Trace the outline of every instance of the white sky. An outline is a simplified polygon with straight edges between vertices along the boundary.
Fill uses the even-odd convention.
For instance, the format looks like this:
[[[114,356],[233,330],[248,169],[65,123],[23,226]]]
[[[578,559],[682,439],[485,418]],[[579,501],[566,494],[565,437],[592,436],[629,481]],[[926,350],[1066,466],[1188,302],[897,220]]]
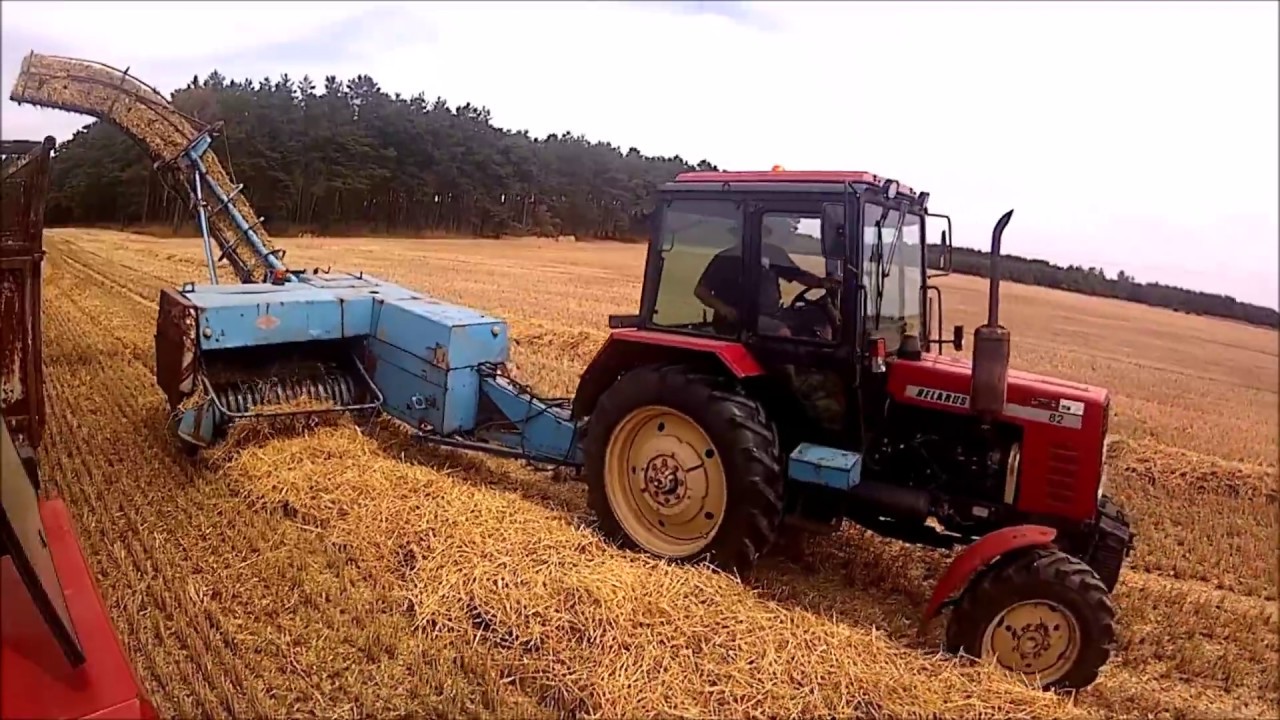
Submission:
[[[570,130],[649,153],[708,159],[727,169],[866,169],[933,193],[932,209],[953,215],[957,245],[983,247],[1000,212],[1017,208],[1005,242],[1005,252],[1107,269],[1277,307],[1280,182],[1278,6],[1275,2],[835,3],[380,3],[20,2],[0,2],[0,75],[5,97],[0,123],[5,138],[67,137],[85,120],[55,111],[16,106],[6,99],[22,57],[28,50],[93,59],[121,67],[167,92],[216,67],[229,77],[371,75],[384,89],[489,106],[499,126],[541,134]]]

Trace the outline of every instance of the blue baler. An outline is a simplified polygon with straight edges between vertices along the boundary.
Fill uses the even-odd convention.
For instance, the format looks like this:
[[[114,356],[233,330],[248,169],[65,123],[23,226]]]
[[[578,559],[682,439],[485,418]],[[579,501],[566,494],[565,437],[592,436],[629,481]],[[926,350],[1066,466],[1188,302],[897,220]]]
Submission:
[[[251,224],[230,201],[242,188],[223,189],[207,171],[202,158],[211,146],[217,125],[200,133],[174,162],[180,166],[202,232],[210,283],[161,291],[156,339],[156,378],[176,409],[176,434],[195,449],[211,445],[233,420],[316,412],[385,411],[436,443],[564,465],[581,465],[577,423],[570,416],[567,401],[542,401],[504,373],[509,356],[508,328],[504,321],[366,275],[289,271],[281,261],[282,252],[268,250]],[[219,259],[229,260],[243,282],[232,285],[219,284],[215,268]],[[238,237],[221,236],[210,218],[225,211],[238,231]],[[246,273],[252,266],[265,269],[260,283]],[[297,407],[297,402],[322,401],[323,406]]]
[[[201,403],[181,413],[177,433],[193,446],[208,446],[230,420],[311,411],[287,409],[287,402],[308,399],[328,401],[324,412],[381,409],[439,443],[518,456],[551,463],[580,464],[576,425],[563,402],[541,401],[503,373],[510,351],[506,322],[369,276],[334,273],[290,275],[291,281],[229,285],[191,285],[162,291],[157,339],[157,378],[173,402],[200,391]]]

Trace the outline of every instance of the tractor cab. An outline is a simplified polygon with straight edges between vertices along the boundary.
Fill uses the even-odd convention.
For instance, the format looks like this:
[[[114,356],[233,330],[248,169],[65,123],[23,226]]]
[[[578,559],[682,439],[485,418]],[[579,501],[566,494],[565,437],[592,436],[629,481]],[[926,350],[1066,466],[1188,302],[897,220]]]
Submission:
[[[920,359],[922,348],[961,343],[962,328],[945,341],[941,338],[941,295],[934,304],[926,259],[935,257],[936,275],[945,274],[950,266],[950,218],[927,211],[928,194],[868,172],[789,172],[777,168],[768,172],[689,172],[662,186],[639,315],[632,319],[634,326],[648,330],[741,343],[774,377],[788,380],[778,397],[799,399],[796,415],[806,421],[805,437],[821,436],[831,443],[846,446],[865,417],[854,404],[830,395],[845,393],[861,384],[865,373],[882,374],[891,358]],[[933,247],[927,245],[929,223],[940,229]],[[804,388],[827,388],[814,396]]]
[[[777,169],[769,172],[688,172],[663,186],[646,271],[645,288],[637,324],[642,328],[743,342],[753,350],[784,359],[794,355],[852,368],[856,359],[879,360],[901,354],[918,357],[920,346],[942,345],[941,332],[929,333],[930,319],[940,328],[940,316],[930,308],[926,257],[937,257],[943,275],[950,261],[950,218],[927,212],[928,195],[868,172],[789,172]],[[935,248],[925,246],[929,222],[946,225]]]

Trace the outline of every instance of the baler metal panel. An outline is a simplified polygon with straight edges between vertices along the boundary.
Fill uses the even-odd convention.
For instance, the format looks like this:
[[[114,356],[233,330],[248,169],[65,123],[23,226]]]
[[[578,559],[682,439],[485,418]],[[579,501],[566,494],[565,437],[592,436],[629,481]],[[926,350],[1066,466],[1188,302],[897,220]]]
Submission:
[[[583,460],[580,443],[581,425],[572,417],[568,405],[554,406],[543,400],[532,396],[506,378],[494,376],[481,379],[480,390],[515,427],[516,431],[477,432],[480,436],[493,443],[514,450],[528,458],[581,465]]]
[[[508,334],[505,322],[474,310],[420,297],[385,301],[377,314],[375,336],[380,340],[424,358],[436,366],[446,369],[472,367],[481,363],[499,363],[508,360]]]
[[[372,318],[373,300],[370,296],[343,298],[328,291],[301,288],[293,293],[206,296],[188,296],[199,308],[200,343],[203,350],[209,350],[357,337],[369,334]]]
[[[479,395],[479,380],[475,368],[443,369],[420,357],[373,337],[368,341],[374,364],[372,375],[384,398],[383,409],[389,414],[417,429],[442,434],[449,434],[474,428]]]
[[[375,382],[384,392],[384,410],[413,426],[423,430],[425,422],[433,432],[446,435],[474,429],[479,398],[479,380],[475,367],[483,363],[502,363],[509,357],[506,323],[476,311],[420,297],[381,301],[376,311],[376,325],[369,346],[376,363],[373,372]]]

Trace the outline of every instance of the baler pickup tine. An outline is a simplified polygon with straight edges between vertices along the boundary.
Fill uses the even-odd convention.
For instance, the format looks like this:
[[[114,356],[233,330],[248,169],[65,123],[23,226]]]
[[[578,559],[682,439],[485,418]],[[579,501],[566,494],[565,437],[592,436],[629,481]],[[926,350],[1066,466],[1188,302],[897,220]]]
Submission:
[[[355,376],[348,373],[328,373],[319,379],[284,382],[274,377],[256,384],[238,384],[234,389],[228,388],[216,389],[205,372],[199,376],[202,387],[216,410],[221,416],[229,420],[259,419],[263,418],[376,410],[383,404],[384,396],[362,365],[352,354]],[[334,402],[334,407],[308,408],[287,408],[257,411],[256,407],[278,405],[301,398]],[[351,402],[362,394],[371,399],[362,403]],[[357,389],[356,376],[364,387]]]

